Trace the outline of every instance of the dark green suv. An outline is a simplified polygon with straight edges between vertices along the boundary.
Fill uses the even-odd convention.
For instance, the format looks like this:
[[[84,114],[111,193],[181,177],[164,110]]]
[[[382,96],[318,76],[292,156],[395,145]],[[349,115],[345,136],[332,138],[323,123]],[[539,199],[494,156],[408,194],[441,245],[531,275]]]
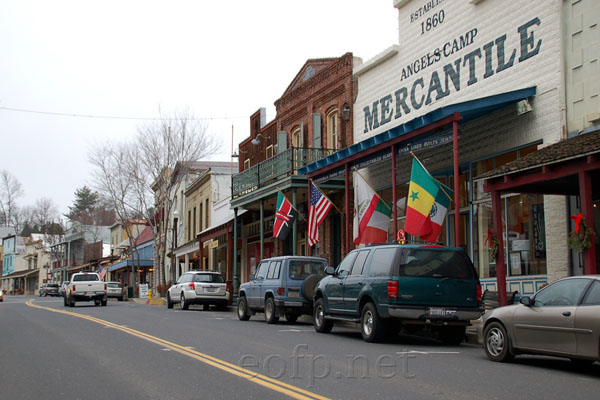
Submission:
[[[413,332],[426,327],[437,333],[438,338],[449,344],[458,344],[464,339],[466,326],[481,316],[481,288],[478,276],[467,254],[460,248],[432,245],[393,244],[369,247],[353,250],[346,256],[335,270],[331,266],[326,269],[327,276],[318,283],[314,299],[313,321],[316,332],[329,333],[335,321],[359,322],[363,338],[367,342],[381,341],[387,334],[397,334],[401,327]]]

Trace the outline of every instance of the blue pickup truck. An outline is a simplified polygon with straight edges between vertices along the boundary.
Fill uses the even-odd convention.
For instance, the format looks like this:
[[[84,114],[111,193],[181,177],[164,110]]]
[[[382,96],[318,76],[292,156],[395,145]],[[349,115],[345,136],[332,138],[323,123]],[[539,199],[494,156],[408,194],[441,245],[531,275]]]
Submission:
[[[250,281],[241,285],[239,295],[237,311],[239,320],[248,321],[251,316],[258,312],[264,312],[266,322],[271,324],[277,322],[281,316],[285,316],[286,320],[291,323],[295,322],[300,315],[312,315],[313,307],[313,298],[318,281],[324,276],[324,271],[327,266],[327,262],[324,258],[300,256],[283,256],[262,260],[256,269],[255,274],[250,275]]]

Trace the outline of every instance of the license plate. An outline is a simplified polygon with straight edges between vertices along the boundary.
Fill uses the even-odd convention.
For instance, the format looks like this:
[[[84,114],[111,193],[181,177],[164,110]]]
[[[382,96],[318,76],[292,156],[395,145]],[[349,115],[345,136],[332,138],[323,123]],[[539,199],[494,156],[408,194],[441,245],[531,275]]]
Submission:
[[[299,292],[295,291],[289,291],[288,296],[290,297],[299,298]]]
[[[429,315],[436,316],[446,316],[446,308],[440,307],[430,307],[429,310]]]
[[[209,293],[213,293],[217,292],[218,289],[216,288],[205,288],[205,291]]]

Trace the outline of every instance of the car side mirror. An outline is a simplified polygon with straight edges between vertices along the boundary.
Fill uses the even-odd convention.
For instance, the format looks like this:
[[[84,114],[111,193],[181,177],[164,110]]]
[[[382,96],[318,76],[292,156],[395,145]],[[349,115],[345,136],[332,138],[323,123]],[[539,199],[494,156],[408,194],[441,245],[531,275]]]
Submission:
[[[249,277],[250,281],[256,280],[255,279],[255,274],[250,274]]]
[[[335,273],[335,269],[331,266],[329,266],[325,268],[325,274],[328,275],[334,275]]]
[[[530,307],[534,304],[533,303],[530,297],[526,296],[524,296],[520,298],[520,303],[528,307]]]

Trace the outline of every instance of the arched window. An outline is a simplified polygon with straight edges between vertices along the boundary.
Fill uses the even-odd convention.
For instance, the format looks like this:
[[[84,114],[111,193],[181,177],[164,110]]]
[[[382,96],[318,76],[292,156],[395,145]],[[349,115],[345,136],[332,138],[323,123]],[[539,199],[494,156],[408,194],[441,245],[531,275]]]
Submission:
[[[338,123],[339,121],[337,108],[328,112],[327,117],[327,141],[326,148],[331,149],[338,150]]]
[[[296,127],[292,132],[292,146],[296,147],[297,148],[303,147],[303,139],[300,127]]]

